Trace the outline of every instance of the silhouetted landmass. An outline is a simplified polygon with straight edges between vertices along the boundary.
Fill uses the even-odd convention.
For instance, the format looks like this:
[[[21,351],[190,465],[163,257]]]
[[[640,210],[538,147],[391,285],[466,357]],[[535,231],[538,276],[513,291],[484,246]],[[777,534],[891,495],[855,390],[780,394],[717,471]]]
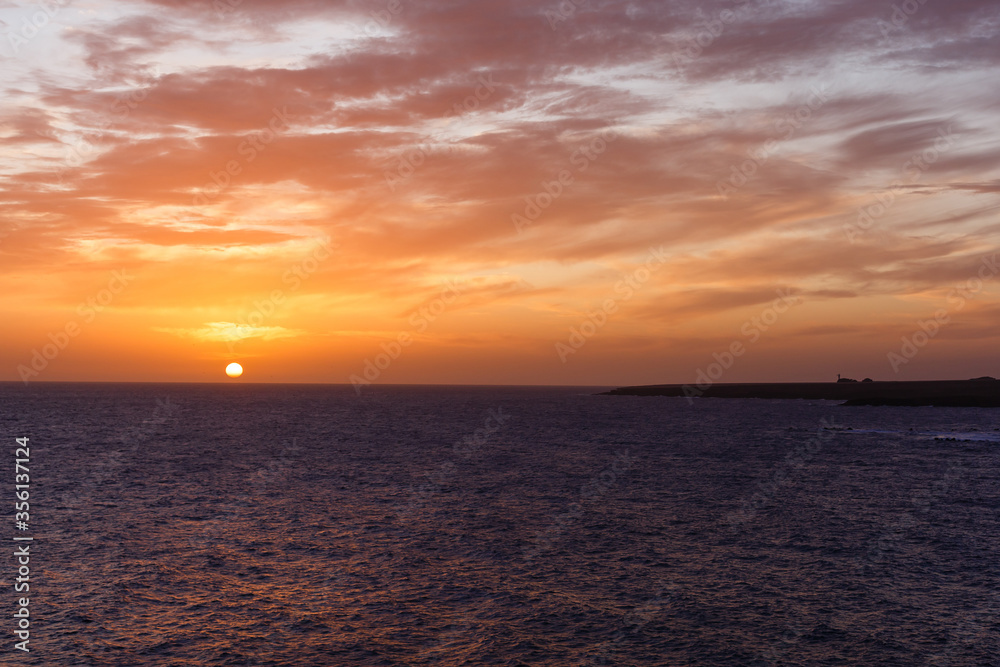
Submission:
[[[760,383],[716,384],[705,387],[693,385],[654,385],[617,388],[603,394],[609,395],[658,396],[717,398],[807,399],[816,400],[843,400],[845,405],[878,405],[968,407],[1000,407],[1000,382],[992,378],[979,378],[973,380],[951,381],[860,382],[796,383]]]

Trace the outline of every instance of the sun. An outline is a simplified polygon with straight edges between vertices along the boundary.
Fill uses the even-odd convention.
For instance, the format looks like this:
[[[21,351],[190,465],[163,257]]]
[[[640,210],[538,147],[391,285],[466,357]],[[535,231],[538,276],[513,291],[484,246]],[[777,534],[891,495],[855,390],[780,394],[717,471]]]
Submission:
[[[229,377],[234,378],[240,377],[243,373],[243,367],[238,363],[233,362],[229,364],[226,368],[225,372]]]

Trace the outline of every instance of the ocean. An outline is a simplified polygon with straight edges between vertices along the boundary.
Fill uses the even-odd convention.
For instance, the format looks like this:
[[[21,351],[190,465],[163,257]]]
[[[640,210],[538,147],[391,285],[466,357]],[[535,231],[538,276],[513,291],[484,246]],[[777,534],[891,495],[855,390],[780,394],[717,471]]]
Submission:
[[[968,408],[845,407],[831,401],[700,399],[596,395],[600,388],[374,386],[357,395],[350,386],[220,384],[0,384],[0,422],[6,446],[7,555],[1,560],[2,665],[366,665],[671,665],[1000,665],[1000,422],[997,410]],[[14,527],[15,438],[30,438],[30,517],[26,531]],[[30,598],[29,653],[15,649],[19,598]],[[30,544],[30,592],[15,593],[16,549]]]

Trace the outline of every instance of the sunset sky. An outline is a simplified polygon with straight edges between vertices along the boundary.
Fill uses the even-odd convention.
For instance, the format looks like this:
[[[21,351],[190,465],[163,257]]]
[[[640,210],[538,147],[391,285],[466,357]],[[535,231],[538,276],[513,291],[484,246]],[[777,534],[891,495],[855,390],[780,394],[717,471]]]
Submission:
[[[728,366],[716,381],[827,381],[838,374],[887,380],[1000,377],[1000,266],[996,265],[1000,230],[1000,3],[983,0],[716,2],[675,1],[379,0],[336,2],[253,0],[68,1],[37,4],[0,1],[0,341],[0,380],[226,381],[224,367],[235,360],[247,369],[241,381],[346,383],[367,373],[373,384],[426,383],[609,385],[690,382],[715,362]]]

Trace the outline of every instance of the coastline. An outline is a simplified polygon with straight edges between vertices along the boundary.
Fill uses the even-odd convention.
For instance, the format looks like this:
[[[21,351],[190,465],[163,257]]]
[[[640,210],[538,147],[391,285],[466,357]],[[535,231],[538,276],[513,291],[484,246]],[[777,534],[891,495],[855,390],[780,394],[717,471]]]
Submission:
[[[619,387],[600,395],[693,397],[692,390],[696,388],[697,398],[751,398],[774,399],[841,400],[848,406],[872,405],[963,407],[1000,407],[1000,380],[979,379],[975,380],[787,383],[734,383],[714,384],[706,388],[675,384]]]

